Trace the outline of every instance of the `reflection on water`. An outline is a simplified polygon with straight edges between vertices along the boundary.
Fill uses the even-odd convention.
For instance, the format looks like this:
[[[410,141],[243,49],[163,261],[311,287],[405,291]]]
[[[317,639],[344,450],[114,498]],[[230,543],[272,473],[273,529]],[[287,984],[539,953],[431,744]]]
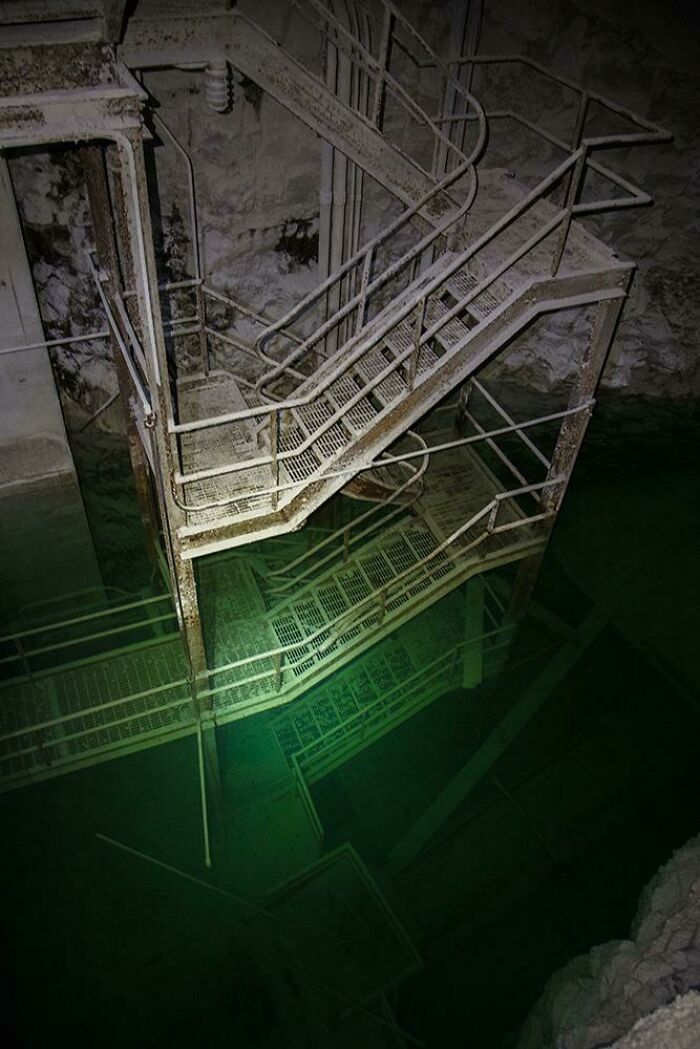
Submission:
[[[550,614],[525,619],[502,675],[469,692],[454,688],[354,753],[354,757],[301,786],[275,735],[276,711],[232,723],[219,731],[223,803],[213,842],[214,868],[204,868],[196,745],[190,737],[4,795],[0,802],[5,868],[1,926],[6,943],[8,1007],[18,1045],[388,1046],[397,1044],[393,1023],[430,1046],[463,1044],[512,1047],[520,1024],[553,970],[596,943],[626,936],[643,883],[697,828],[698,671],[692,630],[698,494],[690,449],[698,434],[693,412],[610,402],[597,413],[537,586],[537,606]],[[126,457],[106,442],[83,446],[78,457],[83,496],[101,575],[72,589],[101,585],[92,607],[107,606],[116,592],[159,594],[143,549]],[[611,607],[611,620],[462,804],[437,825],[428,846],[411,862],[398,866],[391,852],[549,664],[566,640],[556,623],[577,624],[601,602]],[[39,525],[52,511],[35,501],[32,510],[4,507],[5,535],[25,536],[42,563],[34,578],[51,571],[49,549]],[[141,604],[118,640],[133,644],[168,636],[172,623],[144,613]],[[351,879],[321,859],[347,843],[359,859]],[[357,683],[364,670],[360,659],[340,673]],[[125,852],[96,837],[98,831],[139,851]],[[416,947],[424,965],[416,974],[405,961]],[[16,603],[11,586],[4,586],[4,618]],[[35,646],[50,647],[62,639],[39,634]],[[447,597],[435,614],[450,617],[455,606]],[[79,655],[91,657],[102,640],[93,638]],[[402,641],[416,654],[409,623]],[[20,577],[14,553],[8,579]],[[41,680],[39,658],[30,671]]]

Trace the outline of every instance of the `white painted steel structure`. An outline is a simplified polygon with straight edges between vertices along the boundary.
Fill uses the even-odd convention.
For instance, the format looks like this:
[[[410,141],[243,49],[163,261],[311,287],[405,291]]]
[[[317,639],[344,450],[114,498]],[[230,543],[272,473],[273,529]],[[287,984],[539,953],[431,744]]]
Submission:
[[[344,87],[280,45],[244,11],[129,19],[114,52],[81,41],[83,83],[73,70],[40,62],[61,45],[33,38],[24,50],[0,50],[0,72],[13,89],[0,97],[1,149],[75,141],[84,145],[97,248],[85,262],[101,301],[115,356],[141,508],[155,562],[165,562],[173,606],[143,619],[146,600],[9,632],[0,639],[4,665],[22,667],[4,687],[0,775],[8,787],[196,731],[203,764],[212,765],[211,727],[293,700],[478,574],[517,561],[524,565],[514,596],[486,636],[505,636],[523,602],[568,484],[633,269],[579,223],[590,213],[648,204],[648,196],[596,158],[601,149],[665,140],[664,130],[522,57],[469,55],[443,61],[390,0],[353,5],[362,17],[347,25],[332,2],[301,0],[295,4],[342,72]],[[200,271],[193,163],[164,122],[153,114],[159,132],[186,164],[194,253],[192,278],[161,285],[157,282],[142,140],[147,97],[131,72],[166,65],[222,71],[223,62],[250,79],[403,202],[400,218],[358,248],[358,223],[334,219],[345,240],[325,243],[322,283],[284,316],[273,320],[224,293]],[[533,419],[515,419],[483,381],[483,368],[538,318],[562,309],[594,308],[591,334],[567,406]],[[203,560],[198,591],[194,561],[300,529],[315,510],[351,482],[365,488],[383,485],[384,503],[342,527],[286,566],[267,571],[245,556]],[[577,94],[572,137],[566,142],[507,103],[483,106],[473,92],[474,70],[515,65]],[[531,190],[481,162],[490,121],[512,120],[564,154]],[[425,418],[459,388],[469,435],[440,434],[426,444]],[[392,684],[407,695],[437,695],[442,685],[415,665]],[[31,661],[90,642],[103,646],[86,661],[36,668]],[[197,368],[168,379],[170,359],[187,340],[196,346]],[[382,721],[377,691],[366,700],[375,736],[402,716],[392,707]],[[628,127],[587,134],[593,104]],[[435,667],[447,668],[470,640],[463,638],[435,654]],[[605,196],[582,200],[584,181],[591,175],[613,187]],[[555,422],[559,433],[547,453],[538,445],[538,428]],[[217,624],[215,643],[203,636],[200,598]],[[423,76],[433,80],[435,116],[425,109]],[[185,646],[163,630],[177,617]],[[221,348],[234,351],[235,370],[216,359]],[[213,303],[228,309],[227,327],[213,319]],[[144,630],[126,649],[110,639]],[[354,207],[361,207],[361,177],[353,178]],[[236,324],[241,316],[256,334],[243,338]],[[161,310],[177,300],[180,308],[164,323]],[[476,403],[491,412],[492,423],[481,422]],[[361,90],[347,91],[347,78],[360,78]],[[220,586],[207,585],[212,563]]]

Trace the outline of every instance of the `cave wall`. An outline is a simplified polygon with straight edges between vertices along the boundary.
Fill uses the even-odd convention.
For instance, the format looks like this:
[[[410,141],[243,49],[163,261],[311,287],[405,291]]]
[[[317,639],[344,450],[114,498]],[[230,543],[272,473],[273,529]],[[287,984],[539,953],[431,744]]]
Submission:
[[[609,4],[601,0],[486,0],[481,52],[518,51],[530,55],[668,127],[675,135],[674,144],[645,147],[609,159],[654,196],[655,206],[595,220],[595,231],[640,266],[603,382],[607,389],[654,398],[691,398],[700,393],[694,317],[698,296],[695,202],[698,182],[696,81],[681,19],[657,17],[651,2]],[[147,74],[143,80],[164,117],[192,155],[196,173],[204,274],[255,309],[278,316],[316,285],[320,144],[316,136],[249,81],[235,82],[233,111],[221,116],[206,106],[203,73],[164,70]],[[81,258],[91,238],[79,162],[73,149],[12,158],[12,173],[20,200],[42,313],[50,336],[78,333],[103,326]],[[156,139],[153,148],[161,206],[154,223],[162,273],[179,277],[190,268],[184,171],[174,152]],[[53,353],[69,425],[85,420],[117,387],[105,342],[73,346]],[[505,373],[539,394],[548,392],[571,372],[568,344],[584,320],[562,316],[559,322],[520,340]],[[402,7],[433,44],[445,51],[458,2],[438,6],[423,0],[404,0]],[[281,4],[255,4],[257,15],[283,42],[304,49],[303,32]],[[396,205],[367,178],[367,236],[396,213]],[[532,143],[515,135],[509,137],[510,165],[526,173],[533,169]],[[117,406],[100,418],[100,426],[119,427]],[[533,93],[533,108],[546,106],[546,100]]]
[[[619,1046],[662,1049],[679,1049],[686,1041],[674,1034],[671,1017],[667,1041],[662,1021],[649,1042],[626,1033],[656,1027],[650,1020],[636,1027],[641,1018],[651,1017],[681,996],[689,995],[680,1011],[678,1032],[688,1033],[688,1023],[698,1015],[698,999],[691,993],[700,987],[700,837],[694,837],[679,849],[643,890],[629,938],[602,944],[574,959],[552,977],[520,1033],[516,1049],[597,1049],[622,1039]]]

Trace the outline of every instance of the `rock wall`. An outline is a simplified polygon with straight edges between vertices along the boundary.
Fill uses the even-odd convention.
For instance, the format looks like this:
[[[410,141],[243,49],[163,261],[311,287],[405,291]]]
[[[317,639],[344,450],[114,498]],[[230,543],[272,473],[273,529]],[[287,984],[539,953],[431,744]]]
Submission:
[[[642,1041],[624,1037],[640,1019],[671,1003],[679,996],[700,988],[700,839],[699,835],[680,848],[644,890],[629,939],[603,944],[574,959],[552,978],[522,1030],[517,1049],[597,1049],[622,1038],[620,1047],[653,1045],[657,1049],[679,1049],[686,1041]],[[698,1016],[698,1002],[691,999],[687,1015]],[[665,1020],[662,1016],[657,1031],[663,1031]],[[648,1022],[647,1027],[653,1031],[655,1025]],[[680,1010],[682,1019],[687,1010]]]
[[[690,42],[697,19],[696,8],[679,0],[666,6],[651,0],[529,0],[526,5],[513,0],[485,0],[485,16],[480,45],[481,53],[523,53],[672,131],[673,143],[610,151],[602,160],[629,177],[653,197],[653,207],[634,209],[615,217],[603,216],[588,224],[620,253],[638,263],[637,274],[604,378],[604,386],[626,393],[662,398],[684,398],[700,396],[700,365],[697,352],[697,317],[700,292],[697,201],[700,179],[700,157],[698,151],[698,70]],[[529,169],[528,143],[522,136],[511,136],[512,166],[517,172]],[[535,89],[527,101],[534,118],[557,119]]]
[[[481,52],[524,52],[672,129],[674,144],[650,147],[609,158],[655,197],[655,207],[595,221],[595,230],[640,266],[604,381],[609,390],[660,398],[688,398],[700,395],[700,378],[695,329],[699,289],[697,270],[697,87],[683,20],[657,17],[652,1],[608,3],[597,0],[486,0]],[[160,113],[190,152],[195,166],[204,273],[216,275],[216,284],[263,313],[279,316],[317,283],[320,145],[317,137],[248,80],[234,83],[235,103],[229,114],[217,114],[205,104],[203,72],[162,70],[144,77]],[[74,334],[103,326],[81,258],[91,238],[80,169],[75,150],[12,158],[12,173],[21,203],[40,303],[49,335]],[[163,273],[179,274],[192,269],[184,170],[174,151],[156,138],[154,152],[161,212],[154,218]],[[53,353],[69,421],[81,422],[117,388],[105,342],[69,347]],[[570,373],[569,341],[582,322],[567,317],[520,341],[505,374],[538,392],[547,392]],[[402,7],[433,43],[445,50],[458,2],[438,6],[423,0],[403,0]],[[255,4],[256,12],[284,43],[299,45],[299,28],[282,3]],[[366,178],[365,237],[370,235],[396,212],[392,201]],[[535,165],[532,142],[514,134],[508,136],[508,165],[528,178]],[[553,105],[535,89],[526,98],[535,118]],[[119,424],[117,405],[100,420],[106,427]]]

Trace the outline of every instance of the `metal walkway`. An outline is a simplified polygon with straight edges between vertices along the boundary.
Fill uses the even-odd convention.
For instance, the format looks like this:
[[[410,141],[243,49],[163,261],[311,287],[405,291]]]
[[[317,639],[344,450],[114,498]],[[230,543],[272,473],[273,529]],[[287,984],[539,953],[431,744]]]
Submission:
[[[293,771],[310,786],[443,695],[463,686],[463,663],[471,646],[483,646],[478,655],[483,661],[483,680],[493,676],[500,670],[513,627],[502,623],[502,612],[493,593],[489,593],[485,609],[484,637],[472,640],[464,637],[464,598],[454,592],[442,601],[438,610],[423,612],[349,668],[335,675],[298,700],[274,720],[272,727],[282,752]]]
[[[453,595],[434,621],[426,610],[472,575],[540,550],[543,541],[518,503],[518,495],[494,501],[500,484],[474,453],[461,449],[445,454],[439,468],[425,473],[422,494],[408,507],[373,507],[276,572],[243,555],[202,564],[203,613],[210,643],[208,657],[213,722],[219,724],[287,703],[344,665],[356,659],[417,615],[416,650],[425,651],[439,633],[450,649],[448,665],[464,642],[463,600]],[[110,651],[61,669],[40,671],[0,686],[2,720],[0,735],[0,775],[4,787],[15,786],[195,732],[196,716],[181,642],[167,635],[161,641],[137,643],[134,651]],[[381,695],[387,681],[381,657],[368,665],[373,696]],[[80,651],[80,635],[71,634],[71,652]],[[416,695],[425,682],[413,666]],[[499,506],[499,524],[489,526],[494,506]],[[94,636],[94,619],[88,617],[86,638]]]
[[[273,4],[191,16],[189,5],[173,0],[167,16],[133,17],[74,42],[65,63],[55,34],[44,40],[39,22],[23,50],[0,46],[0,147],[7,149],[80,142],[97,249],[85,259],[106,318],[120,386],[139,501],[152,559],[165,558],[185,650],[155,629],[123,652],[103,649],[99,625],[86,626],[87,662],[52,669],[49,651],[65,649],[50,630],[28,663],[22,630],[2,639],[25,676],[1,685],[0,775],[6,787],[197,731],[291,702],[487,569],[525,560],[517,590],[522,604],[571,476],[633,270],[580,224],[587,215],[647,203],[650,197],[598,160],[600,150],[668,139],[664,130],[598,95],[518,56],[439,56],[390,0],[368,0],[361,5],[367,33],[352,33],[329,0],[300,0],[292,6],[307,28],[297,41],[275,39]],[[192,277],[160,286],[157,277],[143,141],[147,95],[129,69],[195,65],[226,79],[230,63],[394,195],[405,210],[331,273],[318,287],[281,318],[265,318],[204,280],[199,256],[194,164],[159,115],[151,114],[158,133],[181,157],[190,194]],[[514,420],[484,385],[481,369],[538,317],[558,310],[591,307],[594,320],[564,408],[535,420]],[[231,549],[298,530],[316,509],[350,484],[377,495],[377,478],[384,480],[383,503],[280,568]],[[532,121],[513,95],[481,104],[470,90],[476,76],[505,65],[574,95],[571,132],[566,142]],[[540,170],[533,188],[493,165],[485,151],[489,121],[512,120],[563,157]],[[467,381],[462,404],[470,435],[428,450],[421,435],[406,435]],[[326,82],[322,56],[330,49],[364,88],[341,98]],[[545,455],[531,434],[542,423],[555,423],[557,432]],[[379,712],[383,673],[379,668],[368,705]],[[474,404],[486,400],[496,424],[481,424]],[[395,708],[373,721],[377,733],[400,714]],[[508,441],[520,443],[514,459]]]

